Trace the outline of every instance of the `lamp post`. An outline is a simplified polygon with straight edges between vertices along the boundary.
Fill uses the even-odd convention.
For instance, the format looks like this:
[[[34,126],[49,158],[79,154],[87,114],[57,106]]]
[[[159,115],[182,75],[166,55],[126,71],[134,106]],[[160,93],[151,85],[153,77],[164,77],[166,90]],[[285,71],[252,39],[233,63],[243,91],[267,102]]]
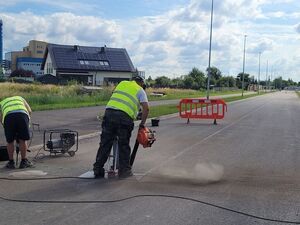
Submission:
[[[266,85],[265,89],[267,92],[268,82],[268,61],[267,59],[266,72]]]
[[[246,41],[247,35],[244,35],[244,46],[243,61],[243,71],[242,75],[243,73],[242,84],[242,95],[243,97],[244,89],[244,81],[245,73],[244,75],[245,69],[245,55],[246,45]]]
[[[269,90],[272,90],[272,83],[273,71],[274,73],[273,68],[273,64],[271,67],[271,70],[269,78]]]
[[[212,0],[211,11],[211,17],[210,32],[210,37],[209,52],[209,58],[208,71],[207,86],[207,99],[209,99],[209,94],[210,84],[211,70],[210,66],[211,68],[211,53],[212,37],[212,31],[213,15],[213,0]]]
[[[259,63],[258,76],[258,93],[259,95],[260,83],[260,70],[261,56],[261,52],[259,52]]]

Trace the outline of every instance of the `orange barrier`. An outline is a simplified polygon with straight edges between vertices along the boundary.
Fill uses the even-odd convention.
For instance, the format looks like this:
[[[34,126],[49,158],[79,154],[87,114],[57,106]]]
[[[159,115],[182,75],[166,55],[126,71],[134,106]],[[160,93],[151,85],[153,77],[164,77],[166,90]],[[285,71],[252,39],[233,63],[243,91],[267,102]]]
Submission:
[[[179,116],[182,118],[188,118],[187,123],[189,123],[189,119],[214,119],[214,124],[216,124],[216,120],[219,119],[223,119],[225,115],[225,112],[227,112],[227,105],[224,100],[220,99],[197,99],[190,98],[186,99],[181,99],[181,100],[178,107],[179,111]]]

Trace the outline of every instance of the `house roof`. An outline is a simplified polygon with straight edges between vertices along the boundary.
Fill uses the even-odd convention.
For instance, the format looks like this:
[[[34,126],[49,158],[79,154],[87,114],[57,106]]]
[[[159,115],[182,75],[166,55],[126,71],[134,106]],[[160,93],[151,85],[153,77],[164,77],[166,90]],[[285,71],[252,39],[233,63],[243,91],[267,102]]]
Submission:
[[[48,44],[46,49],[42,67],[44,70],[45,62],[49,52],[53,65],[54,69],[58,70],[95,71],[111,71],[130,72],[134,72],[135,69],[127,52],[125,48],[93,47],[73,45],[66,45]]]

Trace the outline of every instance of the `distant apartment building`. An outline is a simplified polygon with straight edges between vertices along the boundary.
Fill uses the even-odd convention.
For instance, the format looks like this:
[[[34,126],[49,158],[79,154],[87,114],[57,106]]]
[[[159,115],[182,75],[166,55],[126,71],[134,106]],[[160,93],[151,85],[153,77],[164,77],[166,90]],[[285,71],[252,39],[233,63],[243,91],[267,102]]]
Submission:
[[[32,40],[30,40],[28,46],[24,47],[23,46],[23,51],[14,51],[6,53],[5,56],[6,65],[10,66],[9,67],[5,69],[9,75],[12,72],[17,69],[23,69],[33,71],[33,72],[36,76],[40,76],[44,74],[44,70],[41,70],[41,65],[47,45],[47,43],[42,41]]]
[[[41,70],[41,66],[43,59],[39,58],[24,57],[20,57],[18,58],[17,59],[17,68],[20,69],[32,71],[37,77],[44,75],[43,70]]]

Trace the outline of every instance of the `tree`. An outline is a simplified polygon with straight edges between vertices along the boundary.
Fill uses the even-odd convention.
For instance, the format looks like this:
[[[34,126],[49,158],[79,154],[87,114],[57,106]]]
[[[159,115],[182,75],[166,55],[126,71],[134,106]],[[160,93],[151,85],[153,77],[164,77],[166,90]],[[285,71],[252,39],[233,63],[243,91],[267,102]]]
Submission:
[[[191,89],[194,85],[195,87],[194,80],[191,76],[186,75],[188,76],[185,76],[183,81],[184,85],[184,88],[189,89]]]
[[[197,68],[195,66],[192,70],[192,71],[189,72],[188,77],[192,78],[193,80],[192,84],[190,85],[193,85],[189,88],[195,89],[198,90],[196,89],[204,88],[205,86],[205,74]]]
[[[147,80],[146,78],[146,83],[147,87],[153,87],[155,84],[155,79],[154,81],[150,75]]]
[[[149,76],[146,81],[148,82],[152,82],[153,81],[151,76]]]
[[[296,86],[297,84],[297,83],[293,81],[293,80],[289,78],[287,82],[288,82],[289,86]]]
[[[233,80],[230,80],[230,77],[222,77],[218,80],[216,85],[219,87],[233,87],[234,85],[235,84],[231,81]]]
[[[280,89],[282,89],[282,77],[280,77],[275,79],[274,79],[273,83],[274,81],[274,84],[275,88]]]
[[[173,88],[184,88],[184,84],[182,79],[180,78],[175,78],[171,80],[171,84],[170,87]]]
[[[248,88],[247,87],[250,82],[249,74],[245,73],[243,74],[242,72],[238,74],[236,79],[236,83],[238,88],[242,88],[242,87],[243,75],[244,77],[244,88]]]
[[[211,78],[217,81],[222,77],[222,73],[221,72],[218,68],[214,67],[211,67],[210,70]]]
[[[217,86],[218,86],[218,82],[219,84],[218,80],[222,77],[222,74],[220,70],[216,67],[210,67],[210,74],[209,72],[209,68],[207,68],[207,75],[211,74],[210,75],[210,85]],[[207,80],[206,78],[206,82],[207,84]]]
[[[155,80],[155,86],[160,87],[169,87],[171,83],[171,82],[170,78],[169,78],[165,76],[159,76],[161,77],[157,77]]]
[[[229,87],[236,87],[236,81],[234,77],[232,76],[227,77],[228,79]]]

